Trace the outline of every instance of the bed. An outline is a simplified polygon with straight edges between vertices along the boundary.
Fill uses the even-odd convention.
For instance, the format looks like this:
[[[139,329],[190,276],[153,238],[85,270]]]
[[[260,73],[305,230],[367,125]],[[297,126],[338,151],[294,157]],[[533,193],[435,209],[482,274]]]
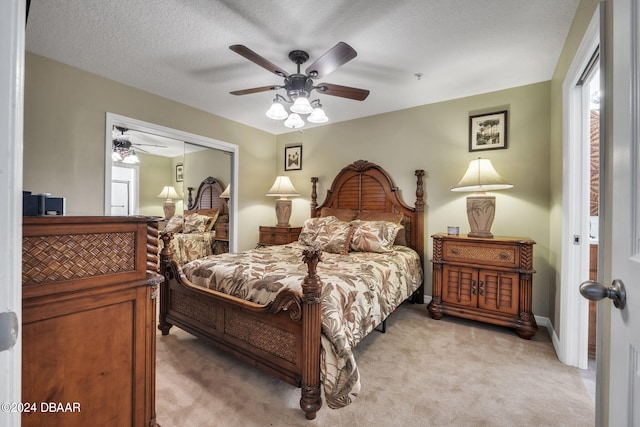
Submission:
[[[228,208],[226,200],[219,195],[223,192],[223,187],[219,180],[210,176],[201,182],[194,197],[194,187],[188,187],[188,208],[182,214],[176,215],[169,220],[165,226],[163,233],[171,232],[173,236],[171,240],[173,258],[179,265],[183,265],[191,261],[211,255],[228,252]],[[163,248],[163,243],[160,239],[159,250]]]
[[[317,178],[312,178],[310,219],[306,221],[298,242],[246,251],[242,255],[226,254],[204,258],[180,267],[172,258],[169,233],[163,236],[165,246],[161,253],[161,270],[166,279],[161,288],[159,328],[165,336],[174,325],[223,348],[242,360],[301,388],[300,406],[307,419],[314,419],[322,404],[322,384],[328,407],[346,406],[359,389],[359,375],[350,349],[385,319],[406,298],[423,304],[424,224],[423,170],[414,171],[417,178],[415,207],[406,204],[384,168],[363,159],[344,167],[334,179],[323,203],[317,204]],[[391,260],[390,252],[368,253],[369,244],[362,231],[373,225],[404,231],[404,245],[397,245],[399,233],[387,232],[385,249],[406,253],[408,260],[404,267]],[[344,227],[344,223],[349,224],[349,247],[333,253],[330,244],[319,247],[308,240],[314,229],[324,230]],[[243,271],[259,279],[248,288],[239,288],[235,279]],[[372,258],[387,255],[387,263],[395,265],[391,270],[383,270],[368,264]],[[208,288],[201,282],[204,276],[218,276],[218,282],[228,293]],[[364,277],[364,292],[349,291],[348,286]],[[405,283],[396,289],[389,285],[396,275]],[[362,242],[365,250],[351,251],[352,241]],[[336,276],[346,277],[345,285],[338,283]],[[357,271],[344,270],[349,265],[359,266]],[[387,294],[380,298],[376,292],[383,288]],[[412,270],[406,278],[398,270]],[[251,267],[256,260],[263,262],[261,267]],[[399,218],[397,222],[387,221],[389,217]],[[352,213],[354,218],[338,217]],[[319,231],[315,242],[321,241]],[[343,290],[331,293],[334,288]]]

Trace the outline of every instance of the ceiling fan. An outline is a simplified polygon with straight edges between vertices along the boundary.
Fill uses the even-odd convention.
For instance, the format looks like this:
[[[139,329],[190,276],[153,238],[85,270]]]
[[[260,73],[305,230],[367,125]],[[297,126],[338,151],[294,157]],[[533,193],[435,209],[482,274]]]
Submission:
[[[287,119],[284,125],[294,128],[305,125],[297,114],[311,114],[307,121],[319,123],[328,120],[322,111],[318,117],[314,117],[315,110],[322,107],[318,99],[310,102],[309,98],[313,90],[323,94],[361,101],[365,100],[370,92],[364,89],[327,83],[314,84],[313,79],[324,77],[357,56],[357,52],[347,43],[339,42],[305,69],[305,74],[301,73],[300,68],[309,58],[309,54],[301,50],[294,50],[289,53],[288,58],[297,65],[297,73],[289,74],[284,70],[243,45],[233,45],[228,48],[240,55],[284,79],[284,85],[271,85],[229,92],[234,95],[243,95],[266,91],[283,89],[286,91],[287,99],[277,93],[273,106],[267,113],[268,117],[276,119]],[[280,101],[284,101],[292,104],[291,108],[292,114],[286,113]],[[287,124],[294,115],[300,121],[291,125]]]
[[[160,148],[168,148],[164,145],[137,142],[133,142],[130,135],[125,133],[130,129],[120,126],[114,126],[114,132],[117,131],[121,133],[115,133],[112,140],[112,161],[121,161],[124,163],[128,163],[132,164],[139,163],[139,160],[135,152],[135,148],[145,153],[150,153],[141,146],[146,146]]]

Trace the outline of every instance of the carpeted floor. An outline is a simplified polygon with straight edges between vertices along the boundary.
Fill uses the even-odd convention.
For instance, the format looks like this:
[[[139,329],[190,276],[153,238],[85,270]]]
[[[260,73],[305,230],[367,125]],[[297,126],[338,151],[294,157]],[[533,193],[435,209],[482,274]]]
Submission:
[[[512,330],[450,317],[435,321],[428,316],[425,305],[404,304],[387,321],[387,333],[372,332],[355,350],[362,381],[362,389],[356,401],[349,406],[338,410],[322,407],[314,421],[307,421],[299,407],[300,390],[237,360],[177,328],[173,328],[168,336],[157,335],[157,380],[156,407],[158,423],[164,427],[177,426],[518,426],[593,426],[595,417],[594,403],[584,384],[579,370],[559,363],[546,330],[542,328],[531,341],[520,339]]]

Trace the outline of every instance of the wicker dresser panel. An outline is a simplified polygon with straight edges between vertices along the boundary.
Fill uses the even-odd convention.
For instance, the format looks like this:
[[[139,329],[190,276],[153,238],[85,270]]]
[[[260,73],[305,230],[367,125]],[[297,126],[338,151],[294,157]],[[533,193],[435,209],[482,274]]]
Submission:
[[[455,262],[455,261],[473,263],[482,263],[489,262],[507,267],[515,267],[519,266],[518,245],[485,244],[481,246],[474,244],[468,244],[464,242],[459,242],[445,241],[443,246],[443,260]]]
[[[27,285],[55,282],[125,272],[136,271],[135,240],[135,232],[115,232],[109,233],[67,234],[61,235],[23,236],[23,259],[22,284]]]

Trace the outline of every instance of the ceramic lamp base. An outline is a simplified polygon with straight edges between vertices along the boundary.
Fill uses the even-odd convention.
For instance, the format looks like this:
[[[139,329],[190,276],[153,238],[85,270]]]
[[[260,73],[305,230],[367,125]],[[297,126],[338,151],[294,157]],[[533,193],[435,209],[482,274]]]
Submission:
[[[292,207],[292,202],[288,199],[281,198],[276,200],[276,213],[278,224],[275,226],[280,227],[290,227],[289,220],[291,215]]]
[[[494,218],[495,212],[495,197],[486,195],[473,195],[467,197],[467,213],[470,229],[468,236],[472,237],[491,238],[494,236],[490,231]]]
[[[165,201],[163,204],[164,215],[165,219],[170,219],[175,215],[176,205],[174,201],[168,200],[170,201]]]

